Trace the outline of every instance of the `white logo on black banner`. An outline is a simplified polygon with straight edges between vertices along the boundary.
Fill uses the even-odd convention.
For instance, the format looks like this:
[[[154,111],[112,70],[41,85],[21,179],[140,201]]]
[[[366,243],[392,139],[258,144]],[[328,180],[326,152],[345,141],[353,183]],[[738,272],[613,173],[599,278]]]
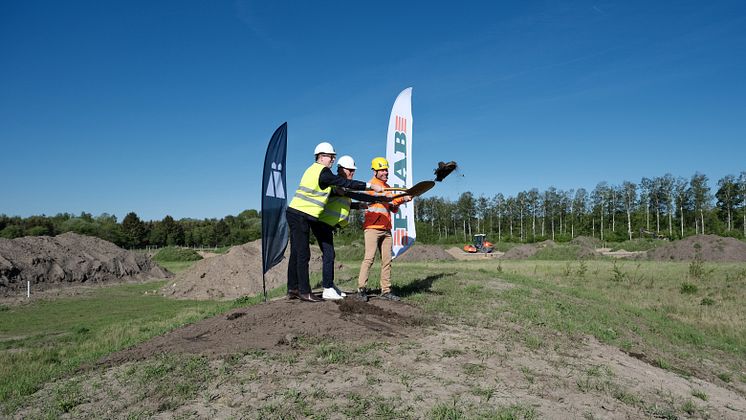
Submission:
[[[272,197],[281,199],[285,199],[285,192],[284,187],[282,183],[282,164],[278,164],[273,162],[271,165],[272,171],[272,178],[268,184],[265,196]]]

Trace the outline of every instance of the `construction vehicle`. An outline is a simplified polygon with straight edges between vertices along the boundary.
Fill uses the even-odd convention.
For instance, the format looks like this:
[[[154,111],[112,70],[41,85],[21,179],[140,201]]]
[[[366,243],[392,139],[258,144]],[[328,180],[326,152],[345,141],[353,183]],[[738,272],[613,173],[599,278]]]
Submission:
[[[494,249],[494,245],[490,242],[486,240],[486,234],[475,234],[473,238],[473,244],[468,244],[463,247],[463,250],[468,253],[491,253]]]

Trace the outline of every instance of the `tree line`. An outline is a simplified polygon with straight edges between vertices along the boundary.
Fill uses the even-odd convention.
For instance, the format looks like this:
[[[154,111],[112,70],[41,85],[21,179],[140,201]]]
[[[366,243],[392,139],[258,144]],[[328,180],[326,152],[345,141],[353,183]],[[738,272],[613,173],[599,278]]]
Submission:
[[[617,185],[601,182],[590,192],[583,188],[564,191],[551,187],[543,191],[535,188],[509,197],[499,193],[491,197],[481,195],[477,198],[470,192],[462,193],[456,201],[437,197],[419,198],[415,207],[418,238],[427,242],[451,242],[455,240],[468,241],[474,233],[487,233],[492,241],[532,242],[549,239],[560,241],[569,240],[580,235],[591,236],[606,241],[620,241],[641,237],[651,237],[677,239],[696,234],[714,234],[739,238],[746,238],[746,170],[738,176],[728,175],[718,180],[714,193],[708,185],[708,176],[696,172],[691,178],[675,177],[671,174],[650,178],[642,178],[639,183],[625,181]]]
[[[717,181],[717,188],[713,193],[706,175],[696,172],[691,178],[675,177],[671,174],[650,178],[642,178],[639,183],[625,181],[617,185],[601,182],[590,192],[583,188],[565,191],[550,187],[543,191],[535,188],[510,196],[499,193],[491,197],[464,192],[455,201],[437,196],[418,198],[415,206],[418,240],[424,243],[448,243],[469,241],[474,233],[486,233],[490,241],[531,242],[545,240],[566,241],[580,235],[589,236],[612,242],[641,237],[652,237],[677,239],[696,234],[710,234],[746,238],[746,170],[737,175],[727,175]],[[0,215],[0,237],[11,239],[24,236],[55,235],[70,231],[105,239],[125,248],[142,248],[148,246],[233,246],[261,238],[261,215],[255,210],[246,210],[235,216],[200,220],[188,218],[177,220],[168,215],[159,221],[142,221],[133,211],[119,223],[116,216],[105,213],[95,217],[85,212],[77,216],[65,212],[51,217],[42,215],[25,218]],[[363,212],[353,211],[351,225],[339,233],[342,241],[360,239]]]
[[[0,215],[0,237],[11,239],[24,236],[39,236],[44,235],[53,236],[67,232],[72,232],[97,237],[114,243],[121,247],[130,249],[151,246],[204,246],[217,247],[237,245],[261,238],[261,218],[257,210],[245,210],[237,216],[230,215],[220,219],[206,219],[200,220],[188,218],[177,220],[170,216],[165,216],[161,221],[142,221],[135,212],[128,213],[120,223],[115,215],[104,213],[95,217],[91,214],[84,212],[77,216],[69,213],[62,213],[50,217],[42,215],[25,218]]]

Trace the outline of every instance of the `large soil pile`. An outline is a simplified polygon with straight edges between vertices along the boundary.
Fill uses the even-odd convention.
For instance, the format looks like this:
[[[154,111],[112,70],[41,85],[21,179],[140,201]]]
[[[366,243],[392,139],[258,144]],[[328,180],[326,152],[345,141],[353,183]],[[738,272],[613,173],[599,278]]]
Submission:
[[[252,349],[286,349],[295,346],[298,339],[336,339],[355,342],[379,341],[400,341],[422,333],[422,325],[430,322],[420,309],[411,306],[379,299],[374,299],[367,303],[350,298],[334,302],[330,301],[314,304],[282,298],[269,303],[236,310],[186,326],[105,358],[100,363],[111,365],[133,360],[147,359],[161,353],[193,353],[215,357],[239,353]]]
[[[603,242],[596,238],[581,235],[574,238],[569,242],[570,244],[582,246],[580,247],[594,250],[603,246]]]
[[[456,260],[453,256],[440,247],[435,245],[426,245],[416,244],[409,249],[403,254],[395,259],[398,261],[423,261],[446,260]]]
[[[509,259],[523,259],[528,258],[536,254],[540,250],[548,247],[552,247],[556,245],[554,241],[550,240],[547,240],[542,242],[533,244],[528,244],[519,246],[512,248],[505,253],[502,258]]]
[[[110,242],[97,238],[69,232],[53,237],[45,236],[11,239],[0,239],[0,296],[11,296],[25,293],[27,280],[31,282],[32,290],[41,291],[65,285],[80,284],[97,284],[110,282],[169,278],[172,274],[157,265],[144,255],[140,255],[123,249]]]
[[[230,300],[245,296],[253,296],[263,292],[262,279],[262,262],[261,239],[246,244],[232,247],[227,254],[207,258],[198,262],[188,270],[180,273],[162,289],[162,293],[167,296],[183,299],[207,299]],[[288,247],[285,254],[285,258],[265,275],[266,287],[268,291],[287,283],[287,271],[290,248]],[[311,246],[311,254],[310,271],[321,271],[321,255],[316,246]]]
[[[696,257],[703,261],[746,261],[746,243],[745,243],[734,238],[722,237],[714,235],[698,235],[675,241],[665,245],[660,246],[647,252],[648,259],[662,261],[681,261],[694,260]]]

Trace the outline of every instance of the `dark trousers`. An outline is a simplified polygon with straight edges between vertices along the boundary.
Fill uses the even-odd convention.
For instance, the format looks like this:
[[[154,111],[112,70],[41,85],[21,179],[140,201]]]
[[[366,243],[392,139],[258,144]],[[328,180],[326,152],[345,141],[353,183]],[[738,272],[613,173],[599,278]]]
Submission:
[[[334,271],[335,253],[333,239],[334,228],[323,222],[319,222],[311,225],[311,228],[319,244],[322,254],[322,287],[326,288],[330,288],[334,287]]]
[[[302,213],[287,209],[286,214],[288,225],[291,250],[288,265],[288,273],[287,286],[288,290],[298,290],[302,294],[307,294],[311,292],[309,273],[310,251],[309,239],[312,231],[318,242],[322,253],[323,268],[322,275],[322,287],[332,287],[333,283],[334,257],[333,229],[328,225]]]

